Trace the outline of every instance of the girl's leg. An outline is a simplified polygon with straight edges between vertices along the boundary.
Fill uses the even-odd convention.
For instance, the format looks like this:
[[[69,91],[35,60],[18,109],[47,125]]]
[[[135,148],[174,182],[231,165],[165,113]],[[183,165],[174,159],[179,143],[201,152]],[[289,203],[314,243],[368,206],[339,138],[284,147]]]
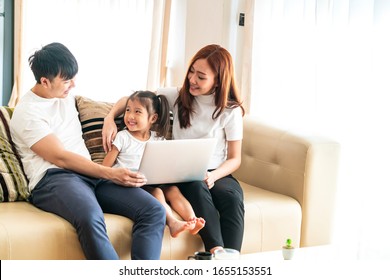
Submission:
[[[171,208],[166,201],[163,191],[159,188],[157,187],[145,186],[144,189],[150,193],[162,204],[166,211],[166,223],[169,228],[171,236],[173,237],[177,237],[181,232],[192,229],[194,223],[189,222],[185,222],[177,219],[173,214]]]
[[[165,226],[165,211],[160,202],[147,192],[141,188],[129,187],[124,187],[117,185],[110,181],[105,180],[101,180],[96,188],[96,196],[104,212],[125,216],[134,221],[132,241],[131,256],[132,260],[155,260],[160,259],[162,243],[162,239]]]
[[[236,179],[231,175],[216,181],[214,187],[210,190],[214,203],[220,214],[220,220],[221,230],[224,242],[225,248],[232,248],[241,251],[244,229],[244,213],[243,192],[241,187]]]
[[[118,256],[107,235],[103,213],[94,193],[94,185],[98,181],[63,169],[49,169],[46,174],[37,185],[32,192],[31,201],[37,207],[49,212],[59,215],[71,223],[76,229],[81,246],[87,259],[118,259]]]
[[[214,248],[219,246],[222,247],[224,246],[221,230],[218,211],[215,207],[209,190],[204,182],[200,181],[185,183],[178,184],[179,189],[185,198],[189,201],[192,206],[195,213],[197,217],[203,217],[206,222],[204,227],[199,233],[204,243],[205,249],[209,251]]]
[[[173,210],[174,210],[186,221],[192,221],[194,222],[193,226],[190,231],[191,234],[196,234],[203,228],[205,224],[205,220],[202,218],[197,218],[192,207],[188,200],[182,194],[177,186],[164,186],[162,189],[164,193],[166,199],[170,204]]]

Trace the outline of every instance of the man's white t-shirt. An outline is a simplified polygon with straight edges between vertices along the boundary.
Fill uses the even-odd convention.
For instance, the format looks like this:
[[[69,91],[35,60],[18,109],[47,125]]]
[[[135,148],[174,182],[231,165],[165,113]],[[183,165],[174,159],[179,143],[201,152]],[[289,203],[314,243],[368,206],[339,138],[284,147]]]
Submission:
[[[144,153],[146,143],[150,141],[157,141],[166,140],[162,137],[158,137],[155,131],[151,131],[151,136],[147,141],[143,141],[139,140],[134,137],[126,130],[123,130],[118,132],[113,143],[119,151],[116,161],[113,167],[122,167],[130,169],[134,171],[138,171],[143,153]]]
[[[194,107],[194,113],[191,117],[191,127],[181,130],[177,112],[177,108],[174,104],[178,96],[178,88],[174,88],[163,88],[158,90],[156,94],[162,94],[166,96],[168,100],[173,113],[173,123],[172,134],[174,139],[186,139],[209,138],[217,138],[217,143],[212,158],[208,167],[208,169],[214,169],[220,166],[227,158],[227,141],[233,141],[242,140],[243,136],[243,121],[241,108],[237,107],[233,109],[226,108],[218,118],[215,119],[211,118],[216,107],[214,101],[214,94],[210,95],[203,95],[195,97]]]
[[[91,158],[82,136],[82,131],[75,103],[75,99],[73,95],[69,95],[65,98],[53,98],[49,99],[40,97],[29,90],[22,98],[15,108],[10,123],[10,127],[12,138],[21,157],[24,169],[29,181],[29,186],[30,192],[41,179],[49,168],[60,168],[55,165],[45,160],[33,152],[30,148],[40,140],[50,134],[54,134],[62,143],[65,149],[83,156],[88,159],[92,159]]]

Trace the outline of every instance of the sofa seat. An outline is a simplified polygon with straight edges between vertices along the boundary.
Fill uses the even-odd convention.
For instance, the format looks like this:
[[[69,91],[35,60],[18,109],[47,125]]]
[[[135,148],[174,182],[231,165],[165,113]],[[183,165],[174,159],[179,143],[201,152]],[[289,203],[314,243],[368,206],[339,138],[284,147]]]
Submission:
[[[241,182],[240,183],[244,191],[245,203],[245,227],[242,254],[274,250],[280,249],[284,241],[287,237],[291,238],[298,245],[300,241],[302,210],[300,204],[294,199],[288,196],[269,191]]]
[[[28,202],[19,201],[17,202],[0,203],[0,259],[59,259],[63,260],[70,259],[81,259],[85,258],[83,253],[74,228],[71,224],[62,218],[54,214],[40,210]],[[109,214],[105,214],[108,234],[119,256],[124,259],[129,258],[129,250],[131,239],[130,234],[132,227],[132,222],[128,219],[121,216]]]

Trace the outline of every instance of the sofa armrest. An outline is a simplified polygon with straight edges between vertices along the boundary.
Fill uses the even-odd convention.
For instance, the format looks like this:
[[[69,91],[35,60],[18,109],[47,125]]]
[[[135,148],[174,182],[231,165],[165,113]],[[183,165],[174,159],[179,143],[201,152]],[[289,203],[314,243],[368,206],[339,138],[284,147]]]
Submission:
[[[331,242],[337,178],[339,155],[339,144],[332,140],[321,137],[302,136],[264,124],[254,117],[247,115],[244,119],[244,133],[242,149],[242,162],[240,167],[234,174],[238,180],[263,189],[292,197],[298,201],[302,209],[302,219],[300,247],[328,244]]]

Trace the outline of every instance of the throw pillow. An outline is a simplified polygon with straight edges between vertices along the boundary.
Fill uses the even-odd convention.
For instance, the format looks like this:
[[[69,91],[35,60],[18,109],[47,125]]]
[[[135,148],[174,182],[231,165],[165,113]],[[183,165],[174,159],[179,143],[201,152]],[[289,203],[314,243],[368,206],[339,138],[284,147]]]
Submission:
[[[81,96],[75,96],[76,100],[76,107],[77,107],[82,128],[83,138],[91,156],[91,159],[95,162],[101,164],[105,156],[102,141],[102,130],[104,119],[104,117],[108,114],[112,107],[114,103],[95,101],[89,98]],[[118,127],[122,119],[122,117],[118,117],[115,121]]]
[[[29,196],[28,181],[22,166],[21,160],[13,144],[10,133],[9,124],[13,111],[13,109],[2,105],[0,108],[0,182],[1,186],[0,191],[0,202],[10,202],[18,200],[26,200]]]

